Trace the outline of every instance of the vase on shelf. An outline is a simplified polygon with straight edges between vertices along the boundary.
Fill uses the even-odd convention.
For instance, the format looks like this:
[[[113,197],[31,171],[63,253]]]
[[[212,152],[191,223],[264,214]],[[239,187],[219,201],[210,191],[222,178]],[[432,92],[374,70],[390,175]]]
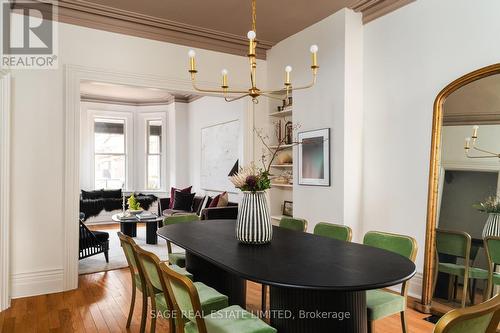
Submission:
[[[483,239],[488,236],[500,236],[500,214],[498,213],[490,213],[483,229],[483,234],[482,232]]]
[[[265,191],[249,192],[251,191],[243,191],[243,198],[239,207],[236,225],[236,237],[240,242],[248,244],[265,244],[271,242],[272,238],[272,226],[268,202]]]

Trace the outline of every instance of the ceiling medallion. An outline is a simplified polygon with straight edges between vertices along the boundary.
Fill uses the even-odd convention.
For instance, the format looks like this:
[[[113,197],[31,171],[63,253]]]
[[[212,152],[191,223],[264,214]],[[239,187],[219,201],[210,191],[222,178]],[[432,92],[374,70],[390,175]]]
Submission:
[[[256,70],[257,66],[256,57],[256,47],[257,43],[256,36],[256,0],[252,0],[252,29],[248,32],[247,36],[249,40],[249,47],[248,55],[250,67],[250,75],[251,87],[247,90],[233,90],[229,89],[228,78],[228,73],[227,69],[222,69],[222,81],[220,90],[206,89],[199,88],[196,84],[196,74],[197,72],[195,64],[195,51],[191,49],[188,53],[189,59],[189,70],[193,87],[197,91],[205,93],[218,94],[222,95],[227,102],[235,101],[250,95],[254,103],[258,103],[258,97],[262,96],[281,99],[275,95],[288,95],[291,91],[310,88],[316,83],[317,74],[319,67],[317,63],[317,57],[318,45],[313,45],[309,48],[312,55],[312,63],[311,67],[312,73],[312,82],[308,85],[300,87],[293,87],[290,79],[292,69],[289,65],[285,67],[285,78],[284,87],[276,90],[261,90],[257,87],[256,80]]]

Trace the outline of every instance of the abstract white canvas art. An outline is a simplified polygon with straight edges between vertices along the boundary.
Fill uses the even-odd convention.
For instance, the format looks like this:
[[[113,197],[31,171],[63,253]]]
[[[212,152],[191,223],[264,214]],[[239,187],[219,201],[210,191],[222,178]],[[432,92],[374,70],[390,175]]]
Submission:
[[[201,185],[202,189],[212,191],[224,191],[236,193],[237,192],[234,186],[228,179],[228,175],[236,162],[240,156],[240,134],[241,130],[239,120],[235,120],[228,122],[219,124],[208,127],[202,128],[201,133]]]

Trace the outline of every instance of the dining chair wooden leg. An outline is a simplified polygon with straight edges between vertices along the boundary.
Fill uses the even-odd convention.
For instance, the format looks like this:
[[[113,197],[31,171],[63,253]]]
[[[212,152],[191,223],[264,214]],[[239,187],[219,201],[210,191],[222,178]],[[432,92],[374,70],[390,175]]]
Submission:
[[[374,321],[368,321],[367,326],[367,333],[373,333],[374,331]]]
[[[131,301],[128,318],[127,321],[126,327],[129,328],[131,324],[131,320],[132,320],[135,303],[136,295],[136,287],[134,284],[133,286],[131,298]]]
[[[468,286],[468,276],[464,277],[463,289],[462,296],[462,300],[461,305],[463,309],[464,307],[465,309],[467,300]]]
[[[457,299],[458,283],[458,276],[454,276],[454,280],[453,293],[453,300],[456,300]]]
[[[153,295],[149,298],[151,298],[151,316],[150,329],[150,333],[155,333],[156,327],[156,322],[157,312],[155,296]],[[171,331],[171,326],[170,329]]]
[[[148,304],[146,291],[142,291],[142,301],[143,299],[142,306],[141,321],[140,328],[140,332],[143,333],[145,332],[147,315],[147,310]]]
[[[261,306],[262,316],[265,316],[267,306],[267,293],[268,289],[266,285],[264,284],[262,284],[261,293]]]
[[[448,283],[448,301],[452,301],[453,299],[453,293],[454,281],[454,276],[450,275],[449,274]]]
[[[403,333],[407,333],[408,331],[406,316],[406,315],[405,311],[401,311],[400,314],[401,319],[402,331]]]

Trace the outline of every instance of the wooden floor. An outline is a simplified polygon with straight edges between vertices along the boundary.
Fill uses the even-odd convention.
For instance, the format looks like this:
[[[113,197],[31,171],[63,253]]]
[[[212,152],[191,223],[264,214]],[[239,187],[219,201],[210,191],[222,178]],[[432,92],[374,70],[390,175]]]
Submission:
[[[12,300],[12,307],[0,313],[0,332],[5,333],[44,332],[138,332],[140,321],[141,298],[138,294],[134,319],[129,330],[125,328],[131,294],[130,274],[127,269],[117,270],[80,276],[78,289],[68,292],[16,299]],[[410,333],[432,333],[433,325],[421,319],[427,316],[410,309],[408,314]],[[394,316],[375,322],[375,333],[388,333],[401,332],[399,316]],[[256,311],[260,308],[260,285],[253,283],[248,284],[247,308]],[[160,318],[157,322],[157,332],[166,332],[168,324]]]

